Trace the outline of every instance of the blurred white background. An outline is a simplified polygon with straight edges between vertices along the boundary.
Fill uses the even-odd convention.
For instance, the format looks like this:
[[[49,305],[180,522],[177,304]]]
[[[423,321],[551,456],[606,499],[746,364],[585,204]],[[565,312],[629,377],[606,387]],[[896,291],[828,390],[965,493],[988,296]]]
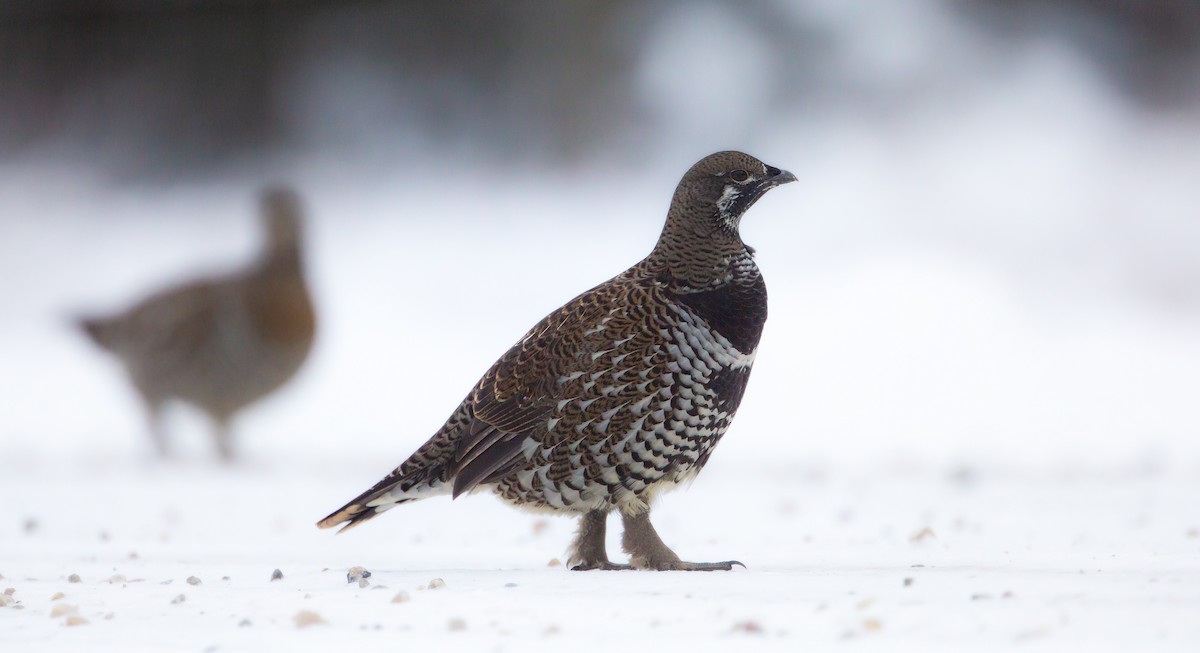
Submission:
[[[433,432],[490,363],[548,310],[642,258],[653,245],[676,179],[699,157],[720,149],[743,149],[801,179],[757,204],[742,226],[768,280],[772,311],[745,403],[714,462],[987,464],[1195,470],[1200,464],[1200,11],[1188,2],[962,1],[782,1],[777,2],[527,3],[298,3],[14,2],[0,13],[0,362],[0,453],[45,458],[66,452],[120,458],[151,456],[139,406],[118,365],[69,328],[71,314],[119,309],[174,280],[242,264],[259,247],[253,200],[261,183],[294,183],[310,208],[308,264],[321,320],[317,350],[295,383],[240,419],[238,445],[252,460],[299,454],[390,468]],[[211,457],[205,424],[185,409],[172,420],[180,456]]]

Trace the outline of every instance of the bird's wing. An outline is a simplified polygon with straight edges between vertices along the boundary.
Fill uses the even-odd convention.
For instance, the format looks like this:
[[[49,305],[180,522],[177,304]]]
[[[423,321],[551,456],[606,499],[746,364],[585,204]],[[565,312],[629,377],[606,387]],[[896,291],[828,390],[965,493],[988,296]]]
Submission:
[[[497,480],[511,472],[527,458],[523,454],[525,447],[535,444],[547,433],[549,420],[556,408],[561,377],[570,370],[589,363],[597,337],[592,329],[627,298],[618,278],[580,295],[543,319],[493,365],[476,386],[471,399],[472,421],[457,445],[453,470],[453,496],[469,491],[479,484]]]

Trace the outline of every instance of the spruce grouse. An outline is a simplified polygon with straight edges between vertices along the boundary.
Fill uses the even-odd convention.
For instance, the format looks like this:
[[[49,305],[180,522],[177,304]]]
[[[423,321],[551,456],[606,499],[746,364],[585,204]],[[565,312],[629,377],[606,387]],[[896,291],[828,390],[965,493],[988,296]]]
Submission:
[[[101,347],[113,353],[123,363],[147,410],[151,434],[161,455],[168,451],[160,415],[165,402],[174,398],[198,406],[213,419],[217,449],[224,460],[233,458],[229,425],[235,413],[283,385],[298,371],[311,349],[315,328],[314,310],[302,271],[301,236],[301,206],[295,193],[285,188],[271,188],[263,192],[261,203],[267,242],[258,259],[246,269],[223,277],[201,279],[156,293],[123,313],[110,317],[80,319],[80,326]]]
[[[731,422],[742,398],[768,311],[764,280],[738,230],[741,217],[765,192],[796,177],[741,152],[726,151],[703,158],[684,175],[674,194],[663,231],[651,254],[630,269],[569,301],[537,324],[488,370],[438,432],[384,479],[318,523],[320,528],[351,527],[399,504],[442,494],[458,495],[485,487],[516,506],[581,515],[580,528],[569,557],[574,569],[730,570],[738,562],[685,563],[660,540],[648,517],[655,495],[697,475]],[[611,563],[605,549],[606,518],[617,509],[624,524],[623,548],[630,556],[630,565]]]

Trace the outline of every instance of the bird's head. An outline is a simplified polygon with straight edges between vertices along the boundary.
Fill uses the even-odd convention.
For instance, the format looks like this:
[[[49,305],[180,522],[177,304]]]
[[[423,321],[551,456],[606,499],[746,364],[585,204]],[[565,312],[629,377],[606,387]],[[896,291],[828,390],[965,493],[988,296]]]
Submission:
[[[792,173],[766,164],[752,156],[738,151],[725,151],[709,155],[692,166],[680,181],[672,201],[672,218],[693,223],[692,229],[703,232],[715,229],[737,232],[743,214],[770,189],[797,180]]]
[[[682,178],[674,194],[662,234],[650,258],[669,269],[672,276],[690,279],[699,284],[710,277],[721,278],[731,257],[741,256],[749,249],[741,242],[739,228],[742,215],[770,189],[796,180],[794,174],[766,164],[743,152],[725,151],[709,155],[692,166]]]
[[[277,249],[293,247],[299,244],[300,237],[302,208],[298,195],[290,188],[283,186],[272,186],[263,190],[260,200],[262,218],[270,248]]]
[[[291,266],[300,262],[302,242],[302,220],[303,208],[297,193],[286,186],[272,186],[263,190],[260,196],[261,217],[266,235],[266,244],[264,255],[269,267],[277,265]]]

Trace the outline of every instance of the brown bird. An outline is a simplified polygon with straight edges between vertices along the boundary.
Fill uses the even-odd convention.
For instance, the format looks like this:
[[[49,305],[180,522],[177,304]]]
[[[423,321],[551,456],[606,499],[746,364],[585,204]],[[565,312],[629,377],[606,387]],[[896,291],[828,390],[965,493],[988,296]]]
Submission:
[[[225,276],[201,279],[156,293],[118,316],[79,319],[80,326],[99,346],[115,354],[124,365],[147,409],[152,437],[161,455],[167,451],[161,416],[164,403],[174,398],[197,406],[213,419],[217,449],[224,460],[232,459],[230,424],[235,413],[281,386],[295,374],[309,354],[314,337],[315,315],[303,274],[301,208],[296,194],[285,187],[265,190],[261,198],[266,244],[259,257],[247,269]]]
[[[652,252],[633,267],[568,302],[538,323],[488,370],[438,432],[384,479],[318,523],[318,527],[353,526],[399,504],[436,495],[458,495],[485,487],[519,507],[581,515],[580,529],[569,556],[574,569],[730,570],[736,562],[686,563],[662,542],[648,518],[654,496],[696,476],[728,427],[741,401],[767,314],[767,296],[762,276],[738,230],[743,213],[770,189],[795,180],[795,176],[740,152],[722,152],[705,157],[684,175],[674,194],[662,234]],[[607,514],[619,511],[624,525],[623,548],[630,556],[630,565],[610,563],[604,546]]]

